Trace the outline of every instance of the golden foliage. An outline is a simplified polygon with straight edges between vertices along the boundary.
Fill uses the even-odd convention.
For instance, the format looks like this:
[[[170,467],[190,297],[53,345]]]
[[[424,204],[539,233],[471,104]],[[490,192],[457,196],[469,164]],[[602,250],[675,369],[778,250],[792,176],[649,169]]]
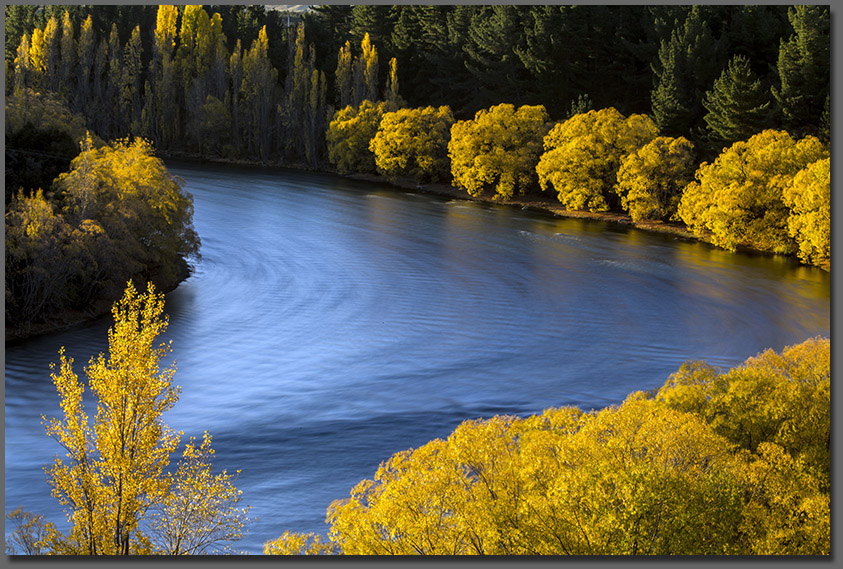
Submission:
[[[370,142],[376,134],[382,118],[386,110],[386,102],[374,103],[367,99],[362,102],[358,108],[348,106],[336,112],[329,125],[326,136],[330,161],[334,164],[341,173],[374,173],[376,169],[374,155],[370,148]]]
[[[697,236],[704,236],[710,231],[712,244],[733,250],[739,245],[746,245],[778,253],[793,253],[797,247],[787,231],[789,211],[783,200],[784,192],[798,172],[808,165],[828,156],[828,149],[816,138],[810,136],[797,141],[784,131],[766,130],[745,141],[737,142],[725,150],[711,164],[703,163],[696,172],[696,180],[686,187],[678,207],[678,216]]]
[[[328,510],[329,538],[342,554],[409,555],[561,555],[693,555],[828,554],[830,550],[829,477],[829,341],[816,338],[778,353],[767,351],[725,374],[700,362],[685,364],[654,397],[635,392],[620,405],[586,413],[574,408],[553,409],[525,418],[499,416],[463,422],[447,439],[437,439],[417,448],[397,453],[379,467],[372,479],[357,483],[347,499],[335,501]],[[304,552],[305,537],[285,533],[276,544],[280,552]]]
[[[804,262],[819,265],[830,263],[831,233],[831,201],[830,158],[826,157],[810,164],[797,173],[790,184],[783,189],[783,201],[790,210],[790,215],[787,222],[789,235],[796,240],[799,258]]]
[[[542,191],[552,187],[557,193],[558,199],[567,209],[597,211],[608,211],[610,207],[610,193],[615,187],[621,160],[627,155],[634,152],[658,136],[658,129],[651,119],[645,115],[634,114],[626,117],[613,108],[605,108],[575,115],[569,119],[554,126],[544,139],[544,151],[536,168]]]
[[[171,385],[175,367],[161,368],[161,360],[171,351],[168,343],[155,343],[167,326],[167,318],[163,313],[163,298],[150,284],[146,294],[138,294],[130,282],[122,299],[113,306],[114,325],[108,332],[109,354],[92,358],[85,370],[91,392],[97,399],[96,412],[92,425],[83,405],[83,386],[73,369],[73,360],[60,351],[60,367],[51,374],[60,396],[63,419],[45,420],[47,432],[67,451],[64,458],[58,457],[48,472],[53,494],[67,509],[71,529],[66,536],[54,536],[48,545],[51,553],[97,555],[108,554],[201,553],[217,543],[235,540],[242,535],[246,510],[236,508],[240,496],[226,473],[210,475],[210,437],[206,436],[199,449],[189,443],[177,473],[167,474],[170,456],[178,446],[180,435],[168,428],[160,417],[178,401],[179,387]]]
[[[415,109],[402,109],[384,114],[377,131],[369,146],[375,157],[375,163],[379,173],[389,176],[405,176],[420,181],[439,181],[445,179],[449,173],[447,149],[451,126],[454,121],[450,107],[444,106],[437,108],[430,107]]]
[[[296,533],[285,531],[278,539],[267,542],[264,546],[264,555],[326,555],[334,552],[333,546],[330,542],[326,542],[323,537],[313,533]]]
[[[463,188],[474,197],[490,191],[497,199],[509,199],[517,194],[522,195],[536,184],[535,168],[541,149],[541,142],[550,127],[549,118],[543,106],[522,106],[517,109],[512,104],[502,104],[477,111],[473,120],[458,121],[451,128],[451,138],[448,147],[454,186]]]
[[[685,138],[657,137],[636,151],[623,157],[618,171],[615,192],[621,197],[621,205],[629,214],[633,221],[652,219],[670,220],[674,218],[683,188],[693,180],[694,162],[693,144]]]

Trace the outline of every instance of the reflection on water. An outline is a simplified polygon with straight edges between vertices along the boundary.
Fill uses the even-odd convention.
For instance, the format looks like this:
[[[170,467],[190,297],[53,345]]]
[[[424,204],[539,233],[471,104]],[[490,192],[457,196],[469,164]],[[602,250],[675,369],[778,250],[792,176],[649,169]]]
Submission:
[[[243,470],[237,483],[258,519],[240,547],[259,554],[263,542],[289,530],[325,532],[325,509],[394,452],[446,435],[462,420],[502,413],[529,414],[551,406],[574,405],[589,409],[620,402],[629,392],[657,387],[687,359],[702,359],[727,368],[766,348],[778,349],[830,330],[829,274],[781,258],[727,253],[704,244],[598,222],[564,218],[506,207],[395,192],[389,188],[322,175],[182,166],[172,168],[195,198],[195,224],[204,244],[193,276],[166,298],[181,398],[165,421],[188,436],[209,430],[214,436],[218,468]],[[49,494],[42,469],[60,449],[44,435],[39,416],[60,413],[48,366],[63,344],[76,359],[78,372],[91,355],[106,350],[107,319],[89,325],[6,347],[6,510],[22,504],[60,524],[61,508]]]

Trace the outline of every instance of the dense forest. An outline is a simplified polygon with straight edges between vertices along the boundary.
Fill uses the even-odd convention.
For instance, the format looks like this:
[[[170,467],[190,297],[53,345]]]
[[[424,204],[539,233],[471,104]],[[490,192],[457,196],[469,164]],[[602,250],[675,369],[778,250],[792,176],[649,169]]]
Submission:
[[[559,201],[566,209],[620,213],[631,219],[681,223],[700,238],[729,249],[741,247],[797,256],[805,263],[830,266],[829,53],[829,9],[821,6],[509,6],[327,5],[292,14],[257,6],[56,6],[6,5],[6,326],[24,327],[52,312],[83,308],[94,298],[116,299],[129,275],[168,288],[187,274],[184,257],[198,252],[198,238],[192,234],[190,197],[172,188],[180,213],[163,240],[125,226],[125,216],[104,220],[114,208],[114,190],[100,192],[98,208],[79,209],[74,185],[90,185],[79,168],[127,152],[279,165],[448,183],[471,194],[503,201],[524,195]],[[168,205],[136,202],[136,206],[161,213]]]

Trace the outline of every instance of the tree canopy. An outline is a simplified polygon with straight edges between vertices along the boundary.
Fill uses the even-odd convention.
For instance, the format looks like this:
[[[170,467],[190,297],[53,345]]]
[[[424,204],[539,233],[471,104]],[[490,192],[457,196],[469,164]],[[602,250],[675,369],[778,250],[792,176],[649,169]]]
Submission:
[[[535,167],[541,151],[542,140],[551,125],[545,109],[540,106],[522,106],[517,108],[510,104],[501,104],[477,112],[473,120],[458,121],[451,127],[451,137],[448,148],[454,185],[464,188],[471,195],[490,193],[497,198],[508,199],[517,194],[523,194],[536,186]]]
[[[544,139],[544,151],[537,165],[538,180],[542,190],[554,189],[559,200],[567,209],[587,209],[591,211],[606,211],[618,198],[610,194],[614,189],[621,160],[658,136],[658,129],[649,117],[642,115],[633,115],[626,117],[612,107],[575,115],[569,119],[554,126]]]

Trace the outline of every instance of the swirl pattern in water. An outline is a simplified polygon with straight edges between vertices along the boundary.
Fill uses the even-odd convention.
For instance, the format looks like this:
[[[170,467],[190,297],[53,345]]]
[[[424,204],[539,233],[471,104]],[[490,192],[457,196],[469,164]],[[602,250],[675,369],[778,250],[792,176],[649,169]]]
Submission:
[[[181,165],[170,170],[183,177],[195,200],[195,225],[204,245],[194,274],[166,299],[181,399],[165,417],[168,426],[194,436],[206,429],[213,435],[218,468],[243,469],[237,484],[258,520],[238,547],[254,554],[285,530],[326,532],[325,510],[393,453],[448,434],[463,420],[501,413],[530,414],[551,406],[574,405],[589,409],[620,402],[632,391],[658,388],[683,361],[697,358],[727,368],[766,348],[778,349],[830,331],[829,274],[781,258],[732,254],[706,245],[603,223],[562,218],[506,207],[394,191],[388,187],[315,174]],[[50,496],[42,468],[62,449],[44,434],[40,415],[59,416],[59,406],[47,367],[64,344],[79,370],[89,357],[105,350],[108,318],[86,326],[6,346],[6,511],[22,505],[61,525],[64,519],[60,505]]]

